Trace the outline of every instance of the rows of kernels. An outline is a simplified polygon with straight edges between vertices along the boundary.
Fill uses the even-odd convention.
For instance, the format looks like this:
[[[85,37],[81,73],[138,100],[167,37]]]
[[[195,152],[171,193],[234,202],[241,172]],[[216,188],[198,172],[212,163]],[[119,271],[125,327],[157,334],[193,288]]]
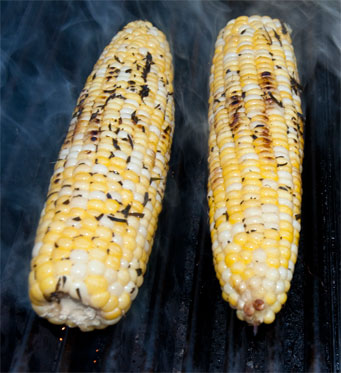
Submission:
[[[122,314],[129,309],[131,301],[137,294],[137,289],[142,283],[156,227],[165,185],[171,141],[174,126],[173,111],[171,56],[164,36],[147,22],[133,22],[117,35],[103,53],[89,77],[78,101],[70,128],[59,156],[58,164],[52,177],[48,199],[39,224],[36,244],[32,264],[32,272],[36,278],[30,293],[33,305],[41,304],[42,300],[36,286],[44,279],[44,288],[40,287],[46,301],[53,300],[53,293],[64,292],[84,303],[99,310],[102,317],[110,324],[119,320]],[[44,245],[52,246],[48,253],[51,263],[43,267],[37,259],[43,254]]]
[[[237,316],[251,323],[272,322],[275,314],[286,300],[286,292],[289,288],[294,263],[296,259],[299,230],[294,204],[300,209],[300,175],[303,138],[295,138],[289,126],[288,116],[296,116],[300,108],[299,96],[293,92],[292,82],[287,83],[288,71],[294,71],[291,76],[298,79],[295,65],[287,65],[285,57],[294,60],[290,38],[285,29],[277,20],[272,21],[269,17],[254,16],[249,18],[241,17],[228,23],[218,36],[210,80],[210,151],[209,162],[210,168],[209,191],[210,220],[215,268],[223,290],[223,297],[238,309]],[[224,258],[221,254],[223,247],[216,232],[220,223],[227,231],[219,237],[226,240],[230,237],[234,240],[226,245]],[[222,215],[226,210],[229,220],[222,224]],[[224,177],[225,194],[218,181]],[[222,277],[222,260],[228,268]],[[240,173],[242,177],[241,188],[237,187]],[[214,66],[223,62],[223,68]],[[294,105],[289,101],[295,95]],[[229,126],[234,134],[232,140]],[[220,201],[218,209],[215,201]],[[226,197],[232,192],[232,198]],[[228,121],[225,114],[227,107]]]

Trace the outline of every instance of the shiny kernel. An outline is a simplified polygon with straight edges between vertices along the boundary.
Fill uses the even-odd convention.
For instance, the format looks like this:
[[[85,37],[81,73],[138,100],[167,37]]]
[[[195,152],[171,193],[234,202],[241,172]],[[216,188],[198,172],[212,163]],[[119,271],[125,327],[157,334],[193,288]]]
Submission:
[[[80,237],[75,237],[74,240],[74,248],[77,249],[87,250],[88,249],[92,246],[91,239],[92,238],[82,236]]]
[[[270,292],[267,292],[264,298],[265,302],[269,305],[270,305],[270,306],[274,304],[277,299],[274,293]]]
[[[95,234],[96,236],[101,238],[102,240],[109,241],[112,237],[112,230],[108,228],[103,226],[98,226],[95,232]]]
[[[87,287],[88,292],[91,294],[97,294],[102,292],[106,290],[108,286],[107,280],[102,276],[98,275],[88,275],[85,279],[85,283]]]
[[[93,246],[97,248],[98,249],[102,250],[106,250],[108,247],[108,241],[102,239],[95,236],[93,236],[97,238],[92,238]]]
[[[104,319],[109,320],[114,320],[118,322],[120,320],[122,313],[122,312],[119,308],[115,308],[113,311],[109,312],[105,312],[103,315]]]
[[[120,208],[120,204],[115,200],[111,199],[107,199],[105,202],[105,204],[107,211],[111,214],[115,214],[118,210]]]
[[[122,199],[122,202],[124,206],[125,206],[131,203],[133,199],[133,192],[127,189],[122,189],[121,195]]]
[[[240,232],[235,235],[233,239],[235,243],[242,246],[247,242],[248,238],[248,234],[244,232]]]
[[[66,250],[59,248],[55,248],[51,256],[53,260],[59,260],[67,258],[70,256],[70,250]]]
[[[126,249],[130,251],[133,251],[136,247],[136,243],[135,239],[128,235],[124,235],[123,238],[123,245],[124,249]]]
[[[45,300],[45,299],[42,292],[41,291],[38,283],[36,281],[31,287],[30,285],[29,293],[30,301],[31,299],[32,303],[39,305],[39,304],[44,302]]]
[[[82,220],[82,226],[85,228],[91,230],[89,231],[94,231],[96,228],[98,224],[97,220],[93,217],[88,216]]]
[[[77,236],[78,234],[79,236],[79,232],[76,228],[72,227],[68,227],[64,229],[62,234],[63,234],[64,237],[69,238],[73,238]]]
[[[129,295],[125,292],[121,294],[121,295],[118,299],[119,306],[122,310],[127,311],[130,307],[131,303],[131,299]]]
[[[245,269],[245,264],[240,261],[233,263],[231,267],[231,271],[233,274],[237,274],[242,275]]]
[[[46,278],[51,276],[53,273],[53,266],[51,261],[45,263],[40,266],[35,270],[36,276],[37,281],[39,282]]]
[[[72,264],[70,260],[56,260],[58,261],[54,261],[54,272],[57,276],[69,274],[72,266]]]
[[[281,305],[282,305],[286,302],[287,298],[287,294],[285,293],[283,293],[279,295],[278,296],[277,298]]]
[[[115,270],[119,270],[121,266],[120,258],[113,256],[108,256],[105,262],[105,265]]]
[[[57,283],[57,282],[56,278],[52,276],[48,276],[39,281],[39,283],[40,289],[45,296],[48,296],[55,291]]]
[[[118,300],[117,296],[111,294],[108,300],[105,305],[101,307],[103,312],[110,312],[114,310],[118,305]]]
[[[110,295],[108,291],[105,291],[100,293],[92,295],[91,298],[91,302],[93,307],[100,309],[107,304],[108,301],[110,297]]]
[[[280,264],[280,262],[278,258],[268,258],[267,261],[266,261],[269,266],[275,268],[279,268]]]
[[[105,203],[102,201],[98,199],[90,199],[88,202],[87,208],[90,209],[96,210],[100,212],[105,211]]]

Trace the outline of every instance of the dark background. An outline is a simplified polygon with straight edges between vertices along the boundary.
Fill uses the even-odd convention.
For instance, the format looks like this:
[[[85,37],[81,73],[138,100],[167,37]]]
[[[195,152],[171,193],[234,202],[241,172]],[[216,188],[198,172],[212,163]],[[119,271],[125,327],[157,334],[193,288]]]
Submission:
[[[1,371],[116,371],[132,371],[325,372],[340,372],[340,53],[340,2],[324,1],[209,1],[43,1],[1,1],[1,317]],[[104,330],[87,333],[52,325],[36,316],[31,309],[27,294],[27,279],[35,231],[57,155],[64,138],[77,97],[102,50],[116,32],[129,21],[145,18],[166,33],[174,55],[175,79],[176,125],[164,204],[144,284],[126,317],[117,324]],[[306,118],[303,184],[302,228],[298,260],[287,303],[272,325],[261,325],[255,337],[252,328],[237,320],[235,313],[222,299],[218,282],[213,269],[206,200],[207,162],[207,112],[209,68],[218,31],[231,19],[244,14],[259,14],[279,17],[290,25],[303,87],[303,101]]]

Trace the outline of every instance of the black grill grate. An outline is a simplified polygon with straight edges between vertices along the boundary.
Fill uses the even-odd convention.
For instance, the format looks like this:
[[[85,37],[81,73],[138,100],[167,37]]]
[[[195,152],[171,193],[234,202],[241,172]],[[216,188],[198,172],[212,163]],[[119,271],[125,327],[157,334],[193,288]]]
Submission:
[[[328,35],[336,38],[341,26],[334,19],[340,19],[340,3],[327,1],[326,6],[313,2],[292,1],[288,2],[191,2],[187,1],[157,2],[10,2],[2,1],[2,58],[5,66],[2,82],[2,246],[2,303],[1,326],[2,348],[1,371],[116,371],[189,371],[270,372],[340,371],[340,191],[340,82],[338,70],[340,57]],[[52,325],[34,315],[29,306],[26,283],[34,233],[55,159],[66,132],[70,115],[77,96],[98,55],[113,35],[127,22],[139,18],[148,19],[168,34],[174,54],[175,74],[176,127],[165,199],[157,233],[144,284],[126,317],[115,326],[89,333]],[[293,27],[293,37],[304,87],[303,97],[306,108],[305,152],[303,182],[302,230],[298,260],[287,303],[274,324],[261,326],[255,337],[252,328],[237,320],[234,313],[222,299],[213,268],[206,202],[207,159],[207,108],[209,67],[218,30],[230,19],[242,14],[259,13],[282,18]]]

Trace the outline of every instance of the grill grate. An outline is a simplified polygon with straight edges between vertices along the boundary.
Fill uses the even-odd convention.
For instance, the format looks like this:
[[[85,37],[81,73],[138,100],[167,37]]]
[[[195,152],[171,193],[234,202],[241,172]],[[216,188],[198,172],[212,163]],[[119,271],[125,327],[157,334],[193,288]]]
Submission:
[[[340,371],[340,198],[339,194],[340,178],[339,126],[340,120],[340,81],[329,54],[321,55],[317,60],[315,46],[324,44],[323,35],[329,33],[331,13],[312,2],[187,2],[183,1],[165,2],[2,2],[2,50],[7,69],[3,80],[2,149],[2,289],[1,333],[2,345],[1,371],[116,371],[194,371],[265,372]],[[148,19],[167,34],[174,52],[175,74],[176,126],[166,193],[154,246],[143,285],[127,316],[116,325],[105,330],[88,333],[53,325],[35,316],[29,305],[26,282],[34,233],[55,159],[64,136],[75,100],[96,58],[115,32],[128,22],[139,18]],[[218,30],[230,19],[244,13],[253,14],[259,12],[282,18],[294,28],[293,38],[304,86],[303,98],[306,105],[305,157],[304,161],[302,227],[298,260],[287,303],[272,325],[262,325],[255,336],[252,328],[236,319],[235,314],[222,299],[213,268],[206,199],[207,161],[207,107],[209,66]],[[340,15],[339,3],[328,2],[335,14]],[[327,52],[335,50],[332,44],[325,44]],[[334,63],[340,62],[340,55],[335,54]]]

